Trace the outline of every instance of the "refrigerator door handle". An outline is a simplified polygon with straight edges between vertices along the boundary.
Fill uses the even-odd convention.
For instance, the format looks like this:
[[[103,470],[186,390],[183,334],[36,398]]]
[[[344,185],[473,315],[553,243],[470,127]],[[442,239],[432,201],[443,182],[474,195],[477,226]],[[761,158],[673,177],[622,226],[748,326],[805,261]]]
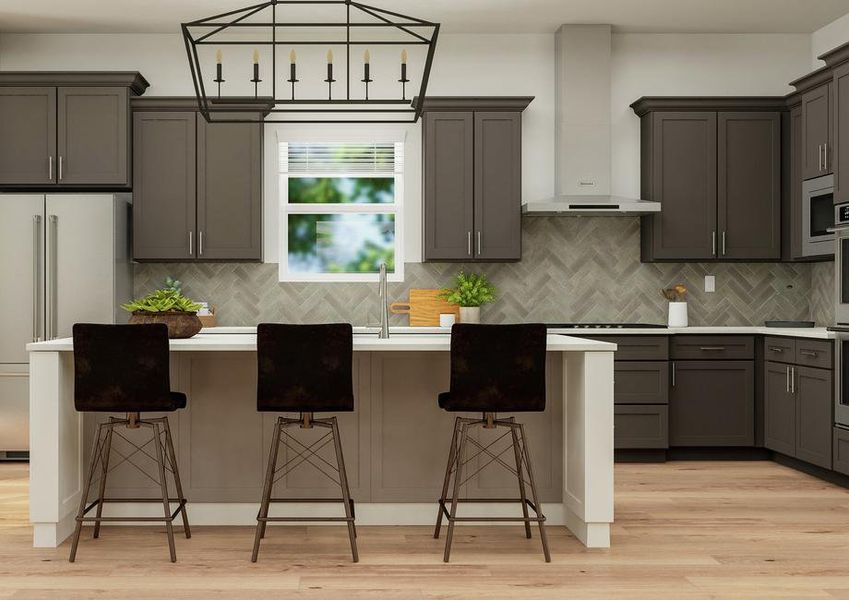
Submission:
[[[33,291],[32,314],[32,334],[33,342],[38,342],[42,340],[39,330],[39,319],[40,307],[39,296],[41,277],[41,246],[40,242],[41,236],[41,215],[33,215]]]
[[[56,313],[56,302],[57,298],[56,287],[56,253],[58,216],[54,215],[49,215],[48,220],[46,253],[45,260],[46,275],[45,298],[46,313],[45,328],[45,339],[50,340],[55,339],[56,335],[55,327]]]

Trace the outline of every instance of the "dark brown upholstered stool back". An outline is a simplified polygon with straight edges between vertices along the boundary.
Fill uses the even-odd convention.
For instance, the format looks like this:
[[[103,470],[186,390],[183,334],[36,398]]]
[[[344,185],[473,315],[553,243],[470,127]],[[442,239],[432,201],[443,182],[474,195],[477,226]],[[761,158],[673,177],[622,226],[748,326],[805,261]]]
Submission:
[[[546,402],[545,386],[546,328],[541,324],[493,325],[456,324],[452,327],[451,348],[451,372],[450,391],[439,395],[440,408],[451,411],[505,412],[534,411],[544,411]]]
[[[186,406],[186,395],[170,391],[169,358],[169,344],[166,324],[126,325],[74,324],[73,332],[75,381],[74,394],[76,410],[83,412],[150,412],[173,411]]]
[[[262,323],[257,329],[258,388],[257,405],[258,411],[291,412],[324,412],[353,411],[354,405],[352,374],[353,347],[352,326],[348,324],[293,325]]]

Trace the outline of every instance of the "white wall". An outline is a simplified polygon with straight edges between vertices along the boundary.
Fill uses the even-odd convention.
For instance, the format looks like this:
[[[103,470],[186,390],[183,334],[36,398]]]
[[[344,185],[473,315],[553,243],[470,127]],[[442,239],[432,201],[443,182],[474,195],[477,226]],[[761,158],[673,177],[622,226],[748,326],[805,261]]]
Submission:
[[[612,163],[612,194],[636,197],[640,190],[640,175],[639,120],[628,106],[640,96],[688,95],[783,95],[792,91],[787,82],[810,71],[810,35],[802,34],[614,34],[612,41],[611,131]]]
[[[523,197],[527,200],[538,200],[553,195],[554,176],[554,36],[544,34],[486,35],[460,35],[442,34],[439,39],[428,91],[429,95],[531,95],[536,97],[525,113],[523,121]],[[88,35],[26,34],[0,34],[0,70],[139,70],[152,84],[145,95],[190,95],[194,94],[181,36],[168,34],[92,34]],[[406,129],[408,170],[405,188],[405,253],[407,262],[421,261],[421,216],[420,123]],[[266,180],[265,255],[268,261],[277,261],[276,177]],[[272,155],[266,159],[266,173],[275,162]],[[227,49],[227,58],[234,52]],[[267,135],[272,141],[277,135]]]
[[[849,14],[839,18],[811,34],[811,64],[814,69],[824,66],[824,62],[816,58],[820,55],[849,41]]]

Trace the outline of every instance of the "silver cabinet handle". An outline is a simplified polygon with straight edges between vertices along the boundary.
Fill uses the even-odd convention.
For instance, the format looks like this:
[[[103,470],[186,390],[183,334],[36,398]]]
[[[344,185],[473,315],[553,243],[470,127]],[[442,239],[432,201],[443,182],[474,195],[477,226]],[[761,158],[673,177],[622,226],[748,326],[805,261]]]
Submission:
[[[482,250],[482,235],[480,230],[478,231],[477,232],[477,254],[480,255]]]
[[[818,356],[818,352],[810,350],[800,349],[799,352],[801,355],[806,356],[813,358],[815,358]]]
[[[822,144],[818,145],[818,171],[822,171]]]
[[[51,154],[48,158],[48,178],[51,182],[53,179],[53,157]]]
[[[790,367],[788,366],[784,368],[786,369],[785,385],[785,390],[788,394],[790,391]]]
[[[702,351],[723,351],[727,349],[723,346],[702,346],[698,348]]]
[[[191,257],[193,254],[193,233],[192,231],[188,231],[188,253]]]
[[[791,394],[795,394],[795,378],[796,372],[795,367],[790,367],[790,373],[791,371],[790,380],[790,392]]]
[[[203,255],[203,247],[204,233],[203,231],[199,231],[198,238],[198,255],[201,256]]]
[[[676,383],[676,363],[672,361],[671,366],[671,370],[672,368],[671,375],[672,387],[675,387]]]
[[[726,231],[723,231],[722,234],[721,242],[722,254],[724,257],[726,254]]]
[[[58,179],[61,181],[63,178],[63,156],[59,155],[58,172]]]
[[[41,215],[33,215],[33,294],[32,317],[32,337],[34,343],[42,340],[39,334],[39,312],[40,266],[41,248],[40,250]]]
[[[769,346],[768,349],[773,352],[779,353],[783,353],[784,352],[784,348],[773,346]]]
[[[828,170],[828,144],[827,142],[823,144],[823,170]]]
[[[46,273],[46,282],[45,305],[46,309],[45,330],[45,339],[50,340],[55,339],[56,335],[57,280],[56,278],[57,274],[56,262],[57,256],[57,240],[58,218],[56,215],[48,215],[48,221],[47,244],[45,257]]]
[[[472,232],[468,230],[467,235],[467,252],[469,256],[472,256]]]
[[[711,238],[712,248],[712,256],[716,256],[716,231],[713,231],[712,234]]]

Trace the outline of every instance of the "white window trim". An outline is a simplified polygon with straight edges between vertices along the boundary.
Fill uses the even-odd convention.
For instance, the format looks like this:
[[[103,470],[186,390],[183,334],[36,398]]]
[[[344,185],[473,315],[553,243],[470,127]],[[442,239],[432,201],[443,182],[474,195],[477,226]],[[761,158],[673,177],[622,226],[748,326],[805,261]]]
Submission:
[[[387,273],[387,280],[391,282],[404,282],[404,173],[396,173],[394,177],[395,202],[391,204],[331,204],[290,204],[288,196],[288,174],[279,172],[278,166],[279,226],[279,242],[280,254],[278,264],[278,280],[282,283],[371,283],[379,281],[379,273],[291,273],[288,268],[288,214],[395,214],[395,267],[394,272]],[[333,177],[375,177],[375,173],[332,173]],[[375,141],[364,136],[358,140],[344,140],[329,143],[371,143]],[[298,173],[298,177],[328,177],[328,172],[318,173]],[[277,149],[281,143],[297,143],[281,137],[278,141]],[[403,140],[395,140],[395,143],[403,143]]]

